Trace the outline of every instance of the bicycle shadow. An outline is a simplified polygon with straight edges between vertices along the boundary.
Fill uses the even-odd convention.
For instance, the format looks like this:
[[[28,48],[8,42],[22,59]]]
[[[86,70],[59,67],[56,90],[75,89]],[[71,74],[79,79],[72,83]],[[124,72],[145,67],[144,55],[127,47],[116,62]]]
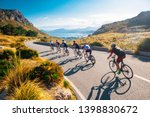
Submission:
[[[78,57],[74,57],[72,58],[68,58],[64,60],[59,62],[58,65],[64,65],[70,62],[73,62],[80,59]]]
[[[41,55],[41,57],[45,57],[51,55],[57,54],[57,52],[51,52],[53,53],[49,53],[47,54]]]
[[[65,56],[63,55],[57,55],[51,58],[48,59],[50,60],[54,60],[59,58],[63,58]]]
[[[51,52],[50,49],[49,51],[44,51],[38,53],[41,54]]]
[[[91,64],[80,64],[82,65],[78,64],[74,67],[72,68],[70,68],[66,71],[65,71],[64,75],[66,76],[70,76],[76,73],[81,70],[81,71],[85,71],[93,67],[94,65],[90,63]],[[89,66],[90,66],[90,67],[89,68]]]
[[[92,100],[96,99],[94,100],[111,100],[111,94],[114,92],[119,95],[122,95],[128,92],[131,86],[131,80],[127,78],[120,78],[117,76],[112,72],[109,72],[105,74],[102,78],[106,77],[110,77],[115,79],[109,82],[105,81],[107,82],[103,84],[102,82],[99,86],[94,86],[92,87],[88,96],[87,99],[88,100],[92,99]],[[121,80],[128,81],[129,85],[129,86],[126,91],[122,90],[120,84],[119,86],[119,82],[121,82]],[[120,93],[119,90],[123,92],[124,93]],[[93,94],[96,93],[96,94],[94,97]],[[118,90],[116,93],[115,90]]]

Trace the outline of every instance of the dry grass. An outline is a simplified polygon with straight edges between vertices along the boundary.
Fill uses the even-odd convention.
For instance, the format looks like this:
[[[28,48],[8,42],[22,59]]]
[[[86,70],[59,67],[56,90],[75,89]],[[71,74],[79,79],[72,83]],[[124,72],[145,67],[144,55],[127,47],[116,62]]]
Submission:
[[[150,32],[142,32],[140,33],[107,33],[96,35],[92,35],[94,36],[87,37],[84,39],[78,39],[77,42],[81,44],[88,43],[90,44],[94,42],[98,42],[102,44],[105,47],[109,48],[112,43],[116,43],[118,47],[122,48],[124,50],[130,50],[134,52],[136,52],[140,43],[142,43],[140,42],[146,38],[150,38]]]
[[[42,84],[35,82],[37,81],[28,81],[23,83],[19,86],[21,87],[14,87],[14,92],[10,95],[6,97],[6,99],[11,100],[51,100],[53,99],[51,95],[49,94],[47,90],[43,88],[44,87],[40,85]]]

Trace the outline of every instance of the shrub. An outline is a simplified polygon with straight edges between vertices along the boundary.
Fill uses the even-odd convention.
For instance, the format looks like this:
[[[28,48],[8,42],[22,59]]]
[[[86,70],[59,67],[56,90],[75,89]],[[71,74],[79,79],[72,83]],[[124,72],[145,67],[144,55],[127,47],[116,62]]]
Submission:
[[[6,99],[13,100],[48,100],[53,98],[49,95],[48,91],[44,90],[44,88],[40,85],[42,84],[35,82],[37,81],[28,81],[26,82],[21,84],[20,87],[14,87],[14,91],[10,96],[6,97]]]
[[[148,38],[144,39],[141,43],[140,45],[139,43],[138,50],[139,51],[141,51],[150,52],[150,38]]]
[[[102,47],[104,45],[99,42],[94,42],[90,45],[93,46],[98,46]]]
[[[4,60],[0,60],[0,79],[1,81],[3,77],[8,74],[9,70],[14,67],[13,63],[10,61]]]
[[[45,85],[46,85],[48,86],[53,84],[54,83],[58,83],[62,80],[63,76],[63,72],[61,68],[62,67],[60,67],[56,64],[53,62],[52,62],[47,61],[43,63],[39,66],[34,68],[32,72],[30,73],[30,77],[32,80],[38,78],[42,81],[44,81]]]
[[[34,57],[38,57],[38,55],[37,51],[31,49],[25,48],[21,48],[17,50],[17,56],[18,56],[23,59],[29,59]]]
[[[13,50],[6,49],[7,50],[3,50],[1,53],[0,51],[0,59],[2,59],[11,60],[15,58],[15,52],[11,51]]]
[[[7,89],[5,90],[9,93],[14,91],[14,89],[12,88],[16,87],[20,87],[20,85],[24,82],[28,81],[29,79],[28,74],[37,64],[38,66],[38,63],[30,60],[23,60],[19,63],[21,64],[17,64],[14,69],[9,70],[9,72],[0,83],[1,84],[0,86],[0,90],[5,89]]]

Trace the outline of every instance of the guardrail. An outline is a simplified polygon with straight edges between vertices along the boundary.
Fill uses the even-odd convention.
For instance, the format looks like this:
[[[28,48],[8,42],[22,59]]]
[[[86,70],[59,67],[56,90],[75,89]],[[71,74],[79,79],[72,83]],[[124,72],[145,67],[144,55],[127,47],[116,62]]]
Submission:
[[[92,46],[92,49],[98,51],[103,51],[108,52],[108,48],[96,46]],[[139,51],[138,55],[150,57],[150,52],[147,52]],[[33,42],[36,44],[42,45],[49,46],[49,43],[45,42]],[[133,53],[133,52],[129,50],[125,50],[125,53],[131,55],[135,55],[135,53]]]

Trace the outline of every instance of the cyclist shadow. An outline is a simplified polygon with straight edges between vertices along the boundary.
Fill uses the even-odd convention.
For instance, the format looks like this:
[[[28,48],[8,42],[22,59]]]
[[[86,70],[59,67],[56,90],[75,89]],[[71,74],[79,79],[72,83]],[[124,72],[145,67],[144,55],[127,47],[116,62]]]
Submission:
[[[68,58],[64,60],[59,62],[58,65],[64,65],[70,62],[73,62],[80,59],[78,57],[74,57],[72,58]]]
[[[51,58],[48,59],[50,60],[54,60],[58,58],[63,58],[65,56],[61,55],[57,55]]]
[[[40,56],[43,57],[51,55],[57,54],[57,52],[51,52],[53,53],[50,53],[46,54]]]
[[[94,65],[93,64],[82,64],[83,62],[81,62],[81,63],[76,65],[75,67],[71,68],[68,69],[67,71],[65,71],[65,73],[64,73],[65,76],[69,76],[74,74],[81,70],[81,71],[85,71],[93,67]],[[85,62],[84,63],[85,63]]]
[[[103,76],[102,79],[105,79],[105,77],[112,77],[113,79],[113,80],[109,82],[107,81],[105,81],[98,86],[93,86],[90,91],[89,96],[88,94],[87,100],[93,99],[94,98],[93,95],[95,93],[97,93],[95,97],[95,100],[111,100],[111,94],[114,92],[119,95],[122,95],[129,91],[130,87],[131,87],[131,83],[130,79],[126,78],[120,78],[117,76],[112,72],[109,72]],[[128,86],[129,85],[125,91],[122,89],[121,90],[121,86],[118,84],[121,82],[124,81],[124,83],[128,82]],[[112,74],[111,75],[111,76],[108,75]],[[125,85],[127,84],[122,84]],[[94,92],[95,91],[97,92]]]

